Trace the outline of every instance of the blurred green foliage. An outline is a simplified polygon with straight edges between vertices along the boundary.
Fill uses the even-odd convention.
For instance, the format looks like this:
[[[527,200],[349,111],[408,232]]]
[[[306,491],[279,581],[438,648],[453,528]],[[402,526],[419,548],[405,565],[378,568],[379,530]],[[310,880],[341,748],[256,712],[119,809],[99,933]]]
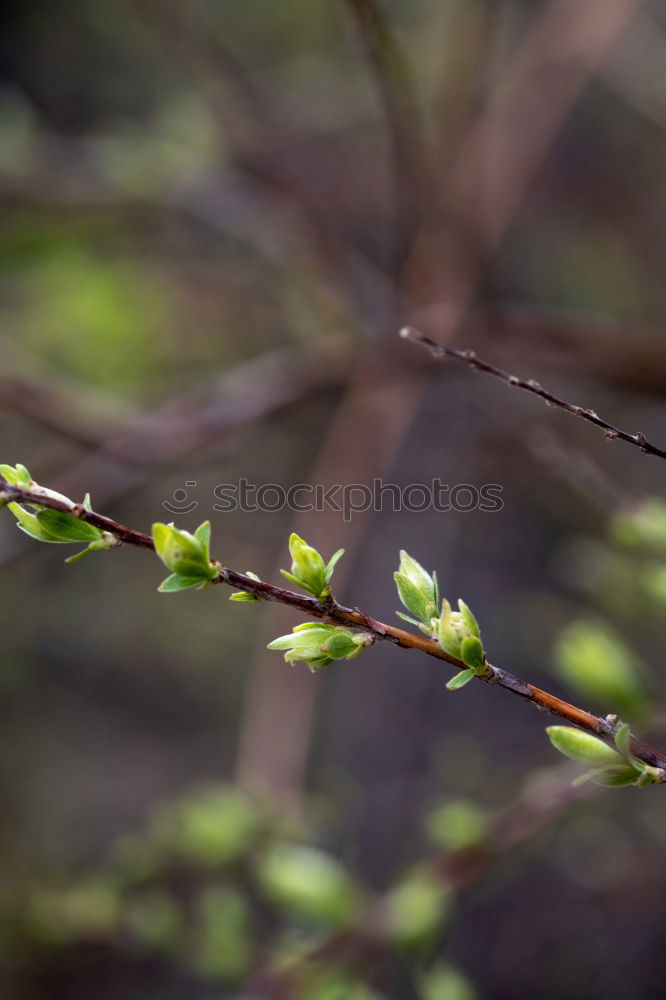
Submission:
[[[169,325],[168,292],[161,282],[144,267],[119,260],[104,259],[84,245],[68,248],[60,247],[29,269],[22,283],[22,293],[25,303],[21,327],[16,334],[56,371],[63,371],[78,377],[90,384],[128,394],[141,394],[145,389],[145,382],[158,365]]]
[[[158,811],[148,833],[149,840],[155,843],[162,852],[213,868],[229,865],[243,857],[257,842],[263,827],[261,815],[251,801],[239,791],[230,787],[216,785],[193,792],[182,799],[161,807]]]
[[[476,991],[468,978],[461,970],[450,963],[439,962],[428,972],[422,976],[419,995],[422,1000],[474,1000],[477,995]]]
[[[159,807],[143,833],[125,834],[113,844],[107,862],[90,875],[56,879],[27,893],[21,923],[23,934],[47,949],[73,947],[80,941],[105,941],[128,945],[185,966],[205,981],[231,985],[242,981],[265,961],[293,979],[302,1000],[338,999],[377,1000],[383,995],[350,971],[317,957],[319,947],[353,932],[357,921],[372,934],[370,918],[386,933],[384,949],[395,953],[417,977],[423,997],[456,997],[466,980],[451,966],[440,964],[426,975],[423,964],[437,944],[454,901],[441,874],[424,864],[414,866],[391,888],[380,909],[350,870],[329,852],[318,847],[284,839],[284,821],[231,786],[219,784]],[[435,810],[442,850],[466,850],[480,832],[480,816],[469,803],[452,802]]]
[[[289,912],[326,925],[344,926],[350,923],[358,912],[362,899],[360,891],[341,864],[330,856],[312,847],[280,843],[276,843],[270,847],[260,861],[257,874],[260,886],[272,902]]]
[[[434,944],[448,911],[448,892],[441,879],[435,878],[433,872],[425,866],[416,866],[406,874],[391,891],[388,901],[388,920],[392,936],[398,946],[419,952],[426,951]]]
[[[486,811],[475,802],[463,800],[455,800],[439,805],[427,814],[425,821],[427,833],[434,844],[444,849],[457,850],[474,847],[482,843],[487,832],[488,820]]]
[[[637,657],[614,631],[605,623],[587,620],[571,623],[560,633],[555,650],[555,658],[558,671],[571,687],[592,700],[599,708],[613,711],[632,719],[637,719],[644,715],[648,707],[647,690],[644,679],[646,670]]]

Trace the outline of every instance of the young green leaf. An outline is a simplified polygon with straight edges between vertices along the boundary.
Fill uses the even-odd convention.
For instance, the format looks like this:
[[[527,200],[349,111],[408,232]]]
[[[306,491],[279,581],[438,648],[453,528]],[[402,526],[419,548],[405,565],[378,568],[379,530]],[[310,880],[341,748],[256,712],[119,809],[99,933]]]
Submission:
[[[436,616],[439,604],[439,592],[436,575],[431,575],[414,559],[402,549],[400,555],[400,565],[394,577],[400,600],[406,609],[418,619],[419,627],[428,634],[432,634],[432,620]]]
[[[630,765],[619,765],[598,769],[600,770],[590,775],[590,779],[593,783],[607,787],[620,787],[635,784],[639,778],[639,773],[635,768]]]
[[[476,638],[480,638],[480,630],[476,619],[468,605],[460,598],[458,601],[459,612],[463,623],[468,633]]]
[[[103,533],[99,528],[71,515],[62,512],[44,508],[39,510],[36,516],[41,526],[59,542],[87,542],[101,539]]]
[[[628,724],[622,724],[618,729],[615,735],[615,744],[619,752],[625,760],[629,760],[631,756],[631,732]]]
[[[459,659],[461,658],[461,646],[464,633],[459,615],[452,611],[450,604],[445,598],[442,603],[441,613],[438,625],[438,640],[441,648],[446,652]]]
[[[162,593],[172,593],[200,585],[201,583],[200,578],[196,578],[182,576],[176,573],[173,573],[163,581],[158,587],[158,591]]]
[[[211,527],[210,521],[206,520],[194,531],[194,536],[198,541],[207,560],[210,560],[210,549]]]
[[[114,536],[107,532],[104,532],[101,538],[95,541],[91,541],[87,547],[73,555],[65,559],[65,563],[70,564],[76,563],[91,553],[98,551],[105,551],[113,547],[116,543]]]
[[[432,615],[428,616],[429,605],[427,597],[417,587],[409,578],[398,572],[394,572],[394,578],[400,600],[403,605],[424,624],[428,624]]]
[[[476,671],[473,667],[468,669],[461,671],[448,681],[446,685],[447,689],[451,691],[457,690],[463,687],[473,679],[476,675]]]
[[[15,503],[9,503],[8,508],[14,515],[17,520],[17,527],[29,536],[38,541],[53,543],[57,543],[59,539],[51,534],[44,525],[40,523],[36,513],[30,512],[20,505]]]
[[[327,583],[330,583],[336,564],[345,552],[344,548],[337,550],[326,565],[325,570],[325,578]]]

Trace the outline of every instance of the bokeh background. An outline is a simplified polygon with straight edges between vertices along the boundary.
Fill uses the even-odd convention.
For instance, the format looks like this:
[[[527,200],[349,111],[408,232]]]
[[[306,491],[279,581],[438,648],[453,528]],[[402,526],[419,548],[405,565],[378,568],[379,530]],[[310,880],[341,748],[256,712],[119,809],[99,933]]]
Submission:
[[[665,440],[666,8],[643,0],[295,0],[238,4],[168,0],[7,1],[0,40],[0,459],[25,463],[36,479],[141,530],[170,517],[161,505],[185,489],[198,506],[175,520],[187,529],[211,518],[214,554],[228,565],[277,582],[293,529],[328,555],[343,546],[335,590],[341,600],[391,622],[398,604],[392,579],[401,547],[439,573],[444,593],[472,604],[493,662],[600,713],[619,712],[665,746],[663,619],[666,596],[664,464],[530,397],[452,363],[440,365],[396,333],[408,321],[443,343],[466,347],[662,444]],[[0,990],[8,1000],[211,1000],[228,996],[445,1000],[662,996],[664,975],[666,807],[659,789],[575,789],[543,732],[548,720],[505,693],[478,683],[450,694],[446,665],[383,645],[313,675],[263,647],[300,620],[284,607],[229,603],[221,588],[159,596],[162,568],[154,557],[128,547],[66,567],[62,548],[28,542],[6,512],[0,523],[1,658],[0,663]],[[360,889],[384,895],[420,863],[445,890],[423,942],[357,958],[352,943],[294,984],[260,979],[278,956],[326,939],[337,919],[318,908],[333,858]],[[362,514],[214,511],[214,488],[223,483],[428,483],[437,475],[446,484],[502,485],[501,512],[380,510]],[[276,842],[322,853],[291,855],[294,879],[315,904],[281,899],[265,860]],[[396,897],[405,925],[414,929],[431,904],[417,892]]]

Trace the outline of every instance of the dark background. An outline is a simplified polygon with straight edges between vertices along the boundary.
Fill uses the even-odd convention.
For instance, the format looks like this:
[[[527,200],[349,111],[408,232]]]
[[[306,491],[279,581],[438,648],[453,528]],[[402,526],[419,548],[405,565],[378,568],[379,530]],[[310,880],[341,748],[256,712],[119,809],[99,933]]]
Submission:
[[[663,492],[664,464],[528,396],[451,363],[441,366],[396,334],[405,321],[543,384],[634,432],[665,442],[666,18],[663,4],[623,0],[478,0],[220,4],[161,1],[30,3],[5,4],[0,45],[0,438],[3,462],[24,462],[36,479],[142,530],[168,517],[161,504],[188,482],[198,509],[175,520],[190,529],[210,516],[216,557],[276,582],[294,529],[328,555],[341,545],[348,551],[336,574],[339,599],[390,622],[397,603],[392,577],[401,547],[439,573],[444,593],[472,604],[493,662],[598,712],[618,709],[567,690],[554,670],[552,648],[562,627],[581,616],[608,621],[646,664],[651,699],[642,729],[663,746],[663,591],[641,589],[642,563],[626,563],[609,541],[609,518],[629,503]],[[222,996],[203,977],[112,943],[44,949],[20,914],[30,892],[101,864],[117,837],[144,826],[156,805],[208,781],[233,781],[305,823],[311,835],[378,891],[427,850],[422,815],[434,802],[464,799],[491,810],[510,807],[526,782],[558,762],[543,733],[547,720],[504,692],[476,684],[451,695],[445,664],[382,645],[314,676],[262,648],[300,620],[284,607],[230,604],[220,589],[158,596],[161,567],[153,557],[127,548],[66,567],[61,549],[27,542],[6,514],[1,518],[0,821],[3,987],[8,1000]],[[663,792],[649,789],[598,790],[562,808],[537,836],[504,853],[459,899],[441,947],[482,997],[658,997],[662,992],[666,924]],[[356,515],[213,511],[214,487],[244,477],[255,483],[429,483],[437,475],[447,484],[501,484],[502,512],[379,511]],[[408,996],[397,974],[384,995]]]

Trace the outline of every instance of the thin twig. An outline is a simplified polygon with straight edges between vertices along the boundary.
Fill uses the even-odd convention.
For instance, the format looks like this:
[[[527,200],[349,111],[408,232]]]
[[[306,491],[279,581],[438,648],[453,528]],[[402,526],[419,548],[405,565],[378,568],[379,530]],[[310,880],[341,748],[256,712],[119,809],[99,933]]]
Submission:
[[[400,336],[416,343],[428,350],[437,360],[448,359],[464,362],[469,365],[473,370],[491,375],[509,385],[523,389],[544,399],[549,405],[557,407],[602,429],[607,440],[619,439],[640,448],[642,452],[666,459],[666,451],[651,443],[641,431],[632,434],[617,427],[601,418],[594,410],[567,402],[545,389],[534,379],[524,379],[497,367],[479,358],[473,350],[451,348],[435,341],[411,327],[404,327],[400,332]]]
[[[219,582],[263,600],[284,604],[295,608],[310,616],[334,624],[360,629],[371,635],[373,641],[387,641],[406,649],[415,649],[452,665],[459,671],[467,668],[462,661],[446,652],[432,639],[414,634],[381,622],[357,608],[352,609],[339,604],[334,599],[322,602],[311,596],[296,593],[260,580],[255,580],[230,568],[220,565]],[[485,672],[479,679],[502,688],[532,703],[538,708],[571,722],[612,745],[616,731],[616,722],[601,718],[566,702],[498,667],[488,664]],[[37,505],[66,513],[112,534],[121,542],[154,550],[152,537],[123,525],[106,516],[85,509],[82,505],[50,496],[39,487],[32,489],[10,484],[0,476],[0,505],[9,502]],[[661,769],[660,782],[666,784],[666,755],[633,738],[631,748],[634,756],[650,766]]]
[[[395,205],[398,212],[395,269],[395,276],[398,281],[420,225],[429,189],[426,179],[426,159],[418,103],[407,59],[378,3],[374,0],[344,0],[356,24],[372,70],[385,114],[392,149],[395,198]]]

